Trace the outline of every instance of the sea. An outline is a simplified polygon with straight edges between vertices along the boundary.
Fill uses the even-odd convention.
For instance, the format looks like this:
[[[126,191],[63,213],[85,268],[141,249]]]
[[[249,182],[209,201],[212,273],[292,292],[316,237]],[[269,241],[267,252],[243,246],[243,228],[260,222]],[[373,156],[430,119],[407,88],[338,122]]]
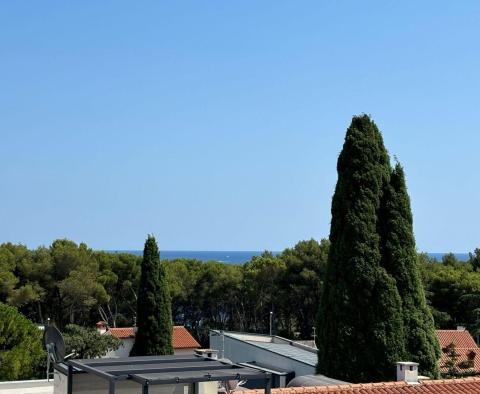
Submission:
[[[166,250],[160,252],[161,259],[175,259],[179,258],[194,259],[202,261],[216,261],[233,264],[243,264],[250,260],[254,256],[258,256],[262,254],[262,251],[192,251]],[[468,253],[454,253],[458,260],[462,261],[466,261],[469,257]],[[426,253],[431,257],[441,261],[443,256],[447,253]],[[117,250],[114,252],[125,252],[138,255],[142,255],[143,251],[141,250]],[[276,251],[271,253],[278,256],[281,252]]]

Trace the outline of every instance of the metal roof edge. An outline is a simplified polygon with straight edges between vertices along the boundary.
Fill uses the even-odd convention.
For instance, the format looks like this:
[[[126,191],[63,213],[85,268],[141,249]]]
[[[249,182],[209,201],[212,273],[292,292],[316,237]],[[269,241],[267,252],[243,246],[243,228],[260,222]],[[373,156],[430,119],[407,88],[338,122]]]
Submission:
[[[295,361],[301,363],[305,365],[316,367],[316,363],[315,365],[313,365],[309,363],[279,352],[276,352],[270,349],[266,349],[265,347],[259,346],[254,344],[227,334],[228,332],[223,331],[223,335],[224,335],[231,339],[244,343],[244,344],[252,346],[256,348],[261,349],[274,354],[281,355],[281,356]],[[212,329],[209,331],[217,333],[218,335],[222,335],[220,330],[214,330]],[[266,336],[267,335],[259,334],[260,335]],[[317,351],[314,352],[317,353]],[[291,344],[286,344],[289,345]]]

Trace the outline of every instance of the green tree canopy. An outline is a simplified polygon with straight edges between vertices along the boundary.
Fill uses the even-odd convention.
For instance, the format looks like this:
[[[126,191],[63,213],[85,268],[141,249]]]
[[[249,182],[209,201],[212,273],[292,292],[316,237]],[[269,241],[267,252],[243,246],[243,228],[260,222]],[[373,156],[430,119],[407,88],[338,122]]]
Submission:
[[[329,240],[323,239],[319,242],[311,238],[310,240],[300,241],[292,248],[285,249],[279,257],[285,264],[285,268],[279,284],[277,285],[283,302],[283,310],[286,315],[294,319],[293,325],[298,332],[301,339],[309,339],[313,337],[313,328],[320,298],[323,290],[323,282],[328,258],[329,244]]]
[[[243,284],[247,313],[246,312],[247,319],[246,326],[251,327],[256,332],[269,333],[269,328],[270,312],[274,313],[274,318],[272,330],[275,331],[275,322],[278,320],[277,315],[280,311],[280,302],[282,297],[278,297],[281,290],[281,285],[280,281],[284,274],[285,270],[285,262],[271,253],[266,251],[259,256],[255,256],[243,266]]]
[[[439,376],[438,362],[440,355],[440,348],[432,316],[426,302],[425,294],[420,274],[413,230],[413,219],[403,169],[398,162],[391,175],[390,184],[387,186],[383,202],[382,218],[383,226],[383,244],[382,263],[386,270],[395,280],[402,301],[402,305],[406,347],[406,355],[409,361],[419,362],[421,373],[434,378]]]
[[[42,334],[41,330],[13,307],[0,303],[0,380],[9,380],[30,379],[35,376],[36,371],[39,366],[45,359],[46,355],[42,347]]]
[[[141,268],[140,285],[138,293],[137,310],[137,323],[138,329],[135,338],[134,344],[130,354],[132,356],[159,355],[164,355],[173,354],[172,339],[172,324],[171,301],[166,275],[165,268],[160,262],[159,250],[155,238],[149,234],[145,244]]]
[[[479,271],[480,267],[480,248],[476,248],[473,253],[469,253],[469,262],[472,266],[472,267],[475,272]]]
[[[105,334],[101,334],[94,328],[88,328],[79,326],[74,324],[71,324],[66,326],[63,333],[65,341],[67,354],[74,353],[73,358],[83,359],[88,358],[96,358],[105,356],[107,352],[117,350],[122,343],[120,339],[107,333]]]
[[[393,279],[381,265],[381,246],[379,212],[384,189],[389,182],[390,170],[389,159],[380,133],[374,122],[366,115],[354,117],[346,135],[345,142],[337,164],[338,179],[332,203],[332,217],[330,235],[330,248],[324,287],[318,318],[318,335],[317,339],[318,353],[318,372],[331,377],[353,382],[381,381],[393,379],[395,362],[403,358],[405,351],[401,300]]]

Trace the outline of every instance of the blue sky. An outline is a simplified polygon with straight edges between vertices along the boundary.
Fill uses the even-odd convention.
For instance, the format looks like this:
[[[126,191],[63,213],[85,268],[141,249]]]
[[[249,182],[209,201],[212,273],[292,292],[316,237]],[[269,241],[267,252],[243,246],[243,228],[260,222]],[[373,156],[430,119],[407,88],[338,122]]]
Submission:
[[[3,2],[0,6],[0,194],[0,241],[23,242],[32,248],[65,237],[102,249],[141,249],[147,233],[155,233],[161,249],[220,250],[281,250],[303,239],[329,236],[330,204],[336,178],[336,162],[351,115],[369,112],[380,127],[391,156],[396,155],[405,167],[413,208],[418,249],[433,252],[464,252],[480,246],[480,184],[479,179],[480,5],[479,1],[275,1],[169,1],[161,2],[83,1]]]

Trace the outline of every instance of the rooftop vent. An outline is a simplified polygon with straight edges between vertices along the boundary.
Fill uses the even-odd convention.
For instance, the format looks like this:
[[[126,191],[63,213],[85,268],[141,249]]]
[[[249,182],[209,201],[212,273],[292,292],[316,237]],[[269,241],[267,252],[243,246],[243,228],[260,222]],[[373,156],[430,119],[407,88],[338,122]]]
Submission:
[[[419,384],[418,373],[418,368],[419,364],[412,362],[397,362],[397,381],[403,381],[409,384]]]

